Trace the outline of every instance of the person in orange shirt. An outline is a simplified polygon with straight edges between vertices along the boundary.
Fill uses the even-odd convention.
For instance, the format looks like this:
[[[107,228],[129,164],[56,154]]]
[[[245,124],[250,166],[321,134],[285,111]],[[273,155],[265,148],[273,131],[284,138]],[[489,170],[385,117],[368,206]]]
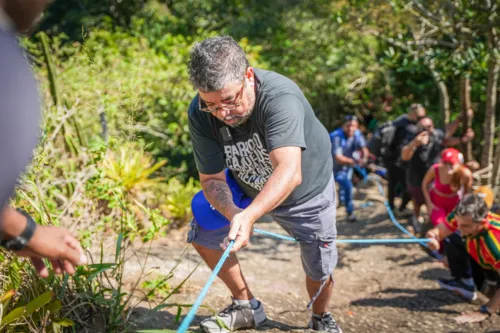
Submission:
[[[444,245],[453,279],[447,280],[439,278],[438,282],[442,288],[459,293],[468,300],[473,300],[477,298],[477,288],[487,288],[491,291],[486,293],[491,296],[490,300],[477,311],[466,313],[456,318],[456,321],[461,323],[482,321],[494,313],[499,313],[500,307],[500,216],[489,211],[493,200],[484,193],[473,193],[465,195],[452,212],[448,216],[446,220],[427,232],[426,237],[432,240],[427,244],[431,250],[439,250],[441,241],[448,237]],[[452,236],[456,236],[457,230],[466,242],[454,241]],[[485,199],[490,201],[488,206]],[[468,260],[471,265],[467,265]]]

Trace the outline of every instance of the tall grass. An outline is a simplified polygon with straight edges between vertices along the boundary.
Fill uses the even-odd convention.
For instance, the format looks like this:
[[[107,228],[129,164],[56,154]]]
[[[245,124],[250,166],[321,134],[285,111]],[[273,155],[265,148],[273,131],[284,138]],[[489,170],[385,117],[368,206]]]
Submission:
[[[38,223],[65,226],[78,235],[92,263],[78,269],[74,277],[50,275],[48,279],[39,279],[29,261],[0,251],[0,332],[83,332],[95,330],[96,321],[105,332],[127,331],[131,312],[143,298],[158,297],[164,305],[172,295],[180,290],[185,280],[175,287],[165,287],[174,276],[174,269],[163,277],[150,280],[146,270],[150,247],[155,239],[165,236],[171,225],[182,225],[190,216],[190,196],[200,188],[192,179],[185,188],[179,181],[164,181],[182,171],[179,167],[169,168],[167,159],[152,155],[153,150],[140,137],[140,133],[147,131],[168,137],[172,145],[181,140],[188,140],[180,127],[163,132],[139,115],[147,112],[147,106],[157,101],[138,89],[136,78],[143,77],[136,63],[127,65],[135,70],[128,72],[121,66],[130,59],[111,47],[97,50],[99,40],[110,36],[102,32],[82,46],[76,45],[62,46],[58,39],[51,40],[41,33],[37,43],[23,41],[34,59],[44,95],[44,119],[40,143],[35,152],[33,160],[19,186],[12,204],[29,212]],[[140,265],[141,271],[131,286],[124,287],[125,261],[134,253],[137,241],[146,251]],[[102,127],[98,114],[108,114],[109,137],[101,137]],[[141,89],[151,87],[152,81],[143,81]],[[146,50],[142,53],[154,60],[154,53]],[[141,54],[137,47],[133,57]],[[107,42],[119,44],[118,36],[116,40]],[[179,314],[183,308],[177,305]]]

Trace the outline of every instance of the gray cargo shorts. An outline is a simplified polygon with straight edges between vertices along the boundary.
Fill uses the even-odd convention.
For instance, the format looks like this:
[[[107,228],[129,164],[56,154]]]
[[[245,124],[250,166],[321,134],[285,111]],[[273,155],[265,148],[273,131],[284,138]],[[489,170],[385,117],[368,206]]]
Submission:
[[[336,240],[337,233],[336,222],[335,184],[332,176],[326,188],[319,194],[304,203],[283,207],[279,207],[268,214],[291,236],[298,240],[301,251],[301,257],[304,270],[308,277],[315,281],[321,281],[332,275],[338,259]],[[229,232],[229,225],[216,230],[205,230],[193,219],[188,236],[188,243],[194,242],[204,247],[220,250],[220,245]]]

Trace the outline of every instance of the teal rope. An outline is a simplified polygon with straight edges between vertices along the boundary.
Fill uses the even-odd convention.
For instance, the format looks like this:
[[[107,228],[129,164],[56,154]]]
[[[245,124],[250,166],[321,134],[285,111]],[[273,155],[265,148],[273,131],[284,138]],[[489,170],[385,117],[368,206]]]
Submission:
[[[225,261],[228,258],[230,251],[234,245],[234,241],[231,241],[213,271],[195,302],[186,316],[183,320],[177,332],[178,333],[185,333],[193,320],[196,313],[207,293],[209,288],[212,284],[217,276]],[[384,203],[392,223],[405,234],[409,235],[411,239],[406,238],[402,239],[344,239],[336,240],[336,243],[381,244],[400,243],[419,243],[425,246],[425,244],[431,240],[429,239],[420,239],[416,237],[400,224],[397,221],[387,200],[385,200]],[[254,232],[270,236],[276,238],[290,241],[297,242],[295,238],[266,231],[260,229],[254,228]],[[377,184],[380,193],[385,197],[385,192],[378,179],[369,177],[366,172],[366,170],[356,167],[363,176],[365,182],[369,179],[375,180]]]
[[[228,258],[230,251],[234,245],[234,241],[231,241],[221,257],[197,299],[186,316],[183,320],[177,332],[178,333],[183,333],[187,331],[190,325],[193,320],[196,313],[207,293],[209,288],[212,284],[217,276],[225,261]]]
[[[364,244],[373,244],[406,243],[413,243],[428,242],[432,239],[425,238],[427,239],[418,239],[398,238],[394,239],[392,238],[386,239],[337,239],[335,243],[341,243]],[[289,236],[282,235],[256,228],[254,228],[254,232],[260,234],[266,235],[272,237],[289,241],[297,242],[297,239]]]
[[[420,240],[415,243],[419,243],[423,246],[426,246],[426,242],[423,239],[416,237],[409,231],[397,221],[387,199],[385,199],[384,202],[387,212],[391,221],[398,229],[411,238],[415,240]],[[379,179],[372,177],[368,176],[366,170],[365,170],[358,166],[353,167],[360,173],[362,174],[365,182],[368,180],[374,180],[376,183],[379,191],[381,195],[385,198],[385,192],[383,187]]]

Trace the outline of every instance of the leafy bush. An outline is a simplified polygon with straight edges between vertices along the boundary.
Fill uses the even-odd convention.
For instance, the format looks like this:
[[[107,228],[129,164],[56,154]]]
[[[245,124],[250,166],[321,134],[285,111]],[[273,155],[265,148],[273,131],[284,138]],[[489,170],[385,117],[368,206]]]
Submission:
[[[28,261],[5,254],[0,267],[4,277],[0,282],[1,331],[61,332],[64,326],[79,332],[90,330],[89,322],[98,317],[108,332],[124,331],[127,327],[128,317],[123,314],[132,309],[141,300],[137,293],[148,276],[143,271],[132,288],[125,289],[123,281],[126,258],[132,250],[132,242],[145,245],[166,234],[170,222],[160,210],[161,202],[154,195],[159,187],[167,205],[170,188],[177,192],[169,203],[176,209],[172,215],[174,219],[186,218],[189,211],[187,196],[194,191],[195,183],[191,180],[186,192],[163,181],[165,177],[180,173],[183,167],[167,165],[167,158],[176,154],[170,147],[181,147],[180,155],[189,153],[187,132],[183,126],[172,125],[164,131],[159,121],[157,129],[144,122],[153,108],[152,120],[159,111],[174,119],[183,107],[179,104],[176,109],[164,105],[156,108],[159,96],[165,97],[161,82],[172,85],[178,74],[161,70],[168,67],[166,57],[158,56],[153,50],[139,46],[140,40],[134,37],[97,31],[82,45],[62,44],[63,39],[49,39],[41,33],[36,42],[23,41],[34,57],[45,98],[43,134],[31,166],[23,178],[12,204],[29,212],[38,223],[60,225],[78,231],[79,236],[91,259],[92,264],[78,269],[74,277],[52,275],[47,279],[39,279]],[[146,144],[142,132],[162,130],[163,149],[172,153],[159,153]],[[162,286],[153,287],[146,291],[156,293]],[[115,240],[115,246],[108,246],[111,239]],[[106,48],[100,48],[108,37]]]

